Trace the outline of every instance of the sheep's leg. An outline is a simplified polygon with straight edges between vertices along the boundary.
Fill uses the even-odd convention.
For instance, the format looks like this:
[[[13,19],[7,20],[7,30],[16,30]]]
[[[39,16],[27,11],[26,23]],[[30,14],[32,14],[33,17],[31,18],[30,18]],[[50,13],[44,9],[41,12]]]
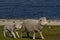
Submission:
[[[15,39],[16,37],[13,31],[11,31],[11,35],[12,34]]]
[[[10,33],[9,36],[12,37],[14,36]]]
[[[44,36],[43,38],[42,32],[40,32],[41,38],[44,39]]]
[[[6,37],[6,34],[7,30],[5,30],[3,31],[4,37]]]
[[[6,37],[6,33],[7,32],[3,31],[4,37]]]
[[[29,37],[29,32],[27,32],[27,37]]]
[[[19,35],[17,31],[15,32],[17,35],[19,39]]]
[[[33,39],[35,39],[35,31],[33,34]]]

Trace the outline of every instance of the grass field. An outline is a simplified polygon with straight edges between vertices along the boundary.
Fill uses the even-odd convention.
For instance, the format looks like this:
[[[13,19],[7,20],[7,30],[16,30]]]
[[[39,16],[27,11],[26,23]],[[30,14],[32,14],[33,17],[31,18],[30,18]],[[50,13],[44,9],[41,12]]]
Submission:
[[[44,26],[43,30],[43,34],[45,38],[45,40],[60,40],[60,26],[51,26],[50,30],[48,27],[49,26]],[[3,33],[3,26],[0,26],[0,40],[33,40],[32,38],[32,34],[30,34],[30,38],[25,37],[27,36],[26,33],[23,33],[23,38],[22,39],[18,38],[14,39],[16,38],[12,38],[8,37],[4,38]],[[36,39],[35,40],[42,40],[40,36],[39,37],[39,33],[36,33]],[[20,35],[20,30],[18,31],[19,33]]]

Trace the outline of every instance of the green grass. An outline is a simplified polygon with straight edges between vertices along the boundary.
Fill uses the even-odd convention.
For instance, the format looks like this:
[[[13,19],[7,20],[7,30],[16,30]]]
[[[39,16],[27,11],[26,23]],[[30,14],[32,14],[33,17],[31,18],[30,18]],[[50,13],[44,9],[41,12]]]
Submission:
[[[50,26],[44,26],[43,30],[42,31],[45,38],[45,40],[60,40],[60,26],[51,26],[50,30],[48,27]],[[26,38],[26,36],[27,36],[25,32],[23,33],[23,37],[25,37],[21,39],[19,38],[14,38],[8,37],[4,38],[3,33],[3,26],[0,26],[0,40],[33,40],[32,37],[32,34],[30,34],[30,36],[31,38]],[[36,33],[36,39],[35,40],[42,40],[39,34],[40,33]],[[19,33],[20,36],[20,30],[18,31]]]

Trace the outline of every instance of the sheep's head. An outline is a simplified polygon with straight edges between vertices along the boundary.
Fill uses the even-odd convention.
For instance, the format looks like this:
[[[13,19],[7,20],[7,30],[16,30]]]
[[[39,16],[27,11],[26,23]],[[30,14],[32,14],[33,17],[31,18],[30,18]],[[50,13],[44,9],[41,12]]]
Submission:
[[[41,25],[46,25],[48,22],[46,18],[47,17],[41,17],[40,20],[39,20]]]
[[[18,23],[14,21],[13,20],[14,27],[18,30],[22,28],[22,23],[20,23],[22,22]]]
[[[22,28],[22,24],[16,24],[15,26],[16,30],[18,30]]]

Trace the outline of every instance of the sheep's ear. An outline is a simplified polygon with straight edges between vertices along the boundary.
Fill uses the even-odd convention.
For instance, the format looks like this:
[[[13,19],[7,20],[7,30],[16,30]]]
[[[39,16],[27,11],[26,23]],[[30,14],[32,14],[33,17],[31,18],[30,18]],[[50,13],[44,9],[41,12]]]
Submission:
[[[39,22],[41,23],[42,21],[40,18]]]

